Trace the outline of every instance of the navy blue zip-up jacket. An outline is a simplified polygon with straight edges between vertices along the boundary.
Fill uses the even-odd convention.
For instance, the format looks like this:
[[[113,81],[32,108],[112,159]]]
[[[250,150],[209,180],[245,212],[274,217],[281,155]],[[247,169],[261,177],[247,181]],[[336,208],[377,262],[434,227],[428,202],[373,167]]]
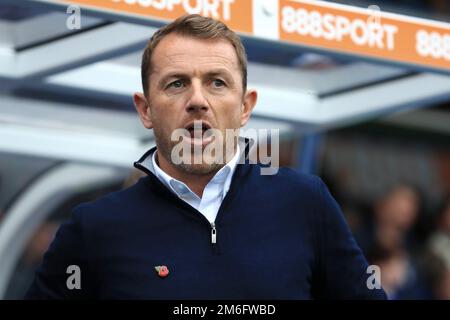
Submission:
[[[26,297],[32,299],[96,298],[111,299],[303,299],[320,298],[343,299],[385,299],[383,289],[368,289],[367,263],[352,235],[337,204],[319,177],[301,174],[286,168],[281,168],[276,175],[260,175],[260,165],[246,163],[237,165],[230,188],[219,210],[215,223],[216,243],[212,243],[212,226],[202,214],[180,199],[162,184],[154,174],[141,165],[153,153],[151,149],[134,165],[149,174],[131,187],[108,195],[90,203],[80,205],[74,209],[72,218],[61,226],[36,273],[35,279]],[[73,274],[67,272],[70,265],[79,266],[81,289],[67,289],[67,279]],[[161,278],[154,266],[167,266],[169,275]]]

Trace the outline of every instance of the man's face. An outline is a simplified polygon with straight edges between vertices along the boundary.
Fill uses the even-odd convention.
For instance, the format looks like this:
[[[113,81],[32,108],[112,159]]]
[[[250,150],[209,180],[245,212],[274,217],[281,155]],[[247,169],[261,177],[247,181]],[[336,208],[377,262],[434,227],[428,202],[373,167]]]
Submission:
[[[158,156],[164,157],[168,162],[173,164],[172,150],[175,145],[180,144],[179,140],[172,141],[171,136],[175,129],[189,129],[187,136],[183,141],[192,147],[192,157],[190,163],[177,165],[177,169],[196,174],[207,174],[218,170],[224,163],[218,163],[209,159],[204,159],[209,155],[204,153],[200,163],[193,164],[194,150],[204,150],[209,144],[220,143],[219,139],[212,138],[194,139],[193,125],[202,124],[202,130],[212,129],[220,131],[225,139],[225,129],[238,129],[247,122],[256,100],[256,92],[252,91],[243,92],[243,80],[237,56],[233,46],[226,39],[212,40],[206,40],[172,34],[168,34],[156,47],[152,56],[152,71],[150,75],[150,85],[147,100],[148,108],[141,112],[135,97],[135,102],[145,127],[153,128],[158,149]],[[199,130],[194,134],[202,136],[203,132]],[[228,159],[224,155],[224,162]]]

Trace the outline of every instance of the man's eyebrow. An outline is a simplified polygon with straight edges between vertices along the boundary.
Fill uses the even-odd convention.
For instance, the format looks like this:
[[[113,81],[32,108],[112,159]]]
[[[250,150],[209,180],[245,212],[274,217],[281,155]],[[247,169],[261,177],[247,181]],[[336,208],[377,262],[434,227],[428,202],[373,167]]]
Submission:
[[[223,68],[220,69],[215,69],[211,70],[206,73],[206,77],[211,78],[220,77],[224,78],[224,80],[230,84],[234,84],[235,81],[234,80],[231,72],[227,69]]]
[[[231,76],[231,72],[228,70],[224,68],[219,68],[221,69],[214,69],[210,70],[205,74],[208,76],[215,76],[219,75]]]
[[[224,68],[213,68],[215,69],[208,70],[205,74],[205,76],[209,78],[219,76],[221,76],[225,78],[229,81],[233,81],[233,78],[231,73],[228,69]],[[189,74],[178,71],[172,71],[162,76],[158,83],[162,87],[168,80],[172,78],[177,79],[185,79],[190,77],[190,75]]]
[[[158,84],[163,85],[168,79],[175,78],[186,78],[189,76],[186,74],[182,73],[178,71],[172,71],[174,72],[170,72],[163,76],[158,82]]]

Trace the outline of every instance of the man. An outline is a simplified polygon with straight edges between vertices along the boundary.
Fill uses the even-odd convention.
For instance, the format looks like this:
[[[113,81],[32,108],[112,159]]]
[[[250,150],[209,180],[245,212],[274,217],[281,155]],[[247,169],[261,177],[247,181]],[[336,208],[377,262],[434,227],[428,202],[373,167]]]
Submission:
[[[336,203],[321,180],[313,176],[302,175],[288,169],[280,169],[275,175],[262,175],[261,165],[248,163],[250,141],[245,139],[227,139],[227,130],[236,131],[247,123],[257,99],[257,92],[246,88],[246,54],[239,37],[220,22],[196,15],[190,15],[180,18],[156,32],[148,44],[143,55],[142,70],[143,93],[134,94],[135,105],[144,126],[155,131],[156,147],[149,151],[134,165],[148,174],[133,186],[76,208],[70,221],[62,226],[45,256],[27,297],[34,298],[252,299],[369,298],[385,298],[384,291],[368,286],[367,263],[351,234]]]

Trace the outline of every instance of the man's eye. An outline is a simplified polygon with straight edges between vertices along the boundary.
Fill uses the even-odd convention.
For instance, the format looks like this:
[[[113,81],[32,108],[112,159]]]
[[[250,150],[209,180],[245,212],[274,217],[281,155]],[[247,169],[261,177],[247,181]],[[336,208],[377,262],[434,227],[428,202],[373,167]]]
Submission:
[[[213,82],[213,86],[218,88],[221,87],[225,86],[225,82],[222,80],[218,79],[214,79]]]
[[[167,87],[168,88],[182,88],[184,84],[183,83],[181,80],[177,80],[175,81],[170,83]]]

